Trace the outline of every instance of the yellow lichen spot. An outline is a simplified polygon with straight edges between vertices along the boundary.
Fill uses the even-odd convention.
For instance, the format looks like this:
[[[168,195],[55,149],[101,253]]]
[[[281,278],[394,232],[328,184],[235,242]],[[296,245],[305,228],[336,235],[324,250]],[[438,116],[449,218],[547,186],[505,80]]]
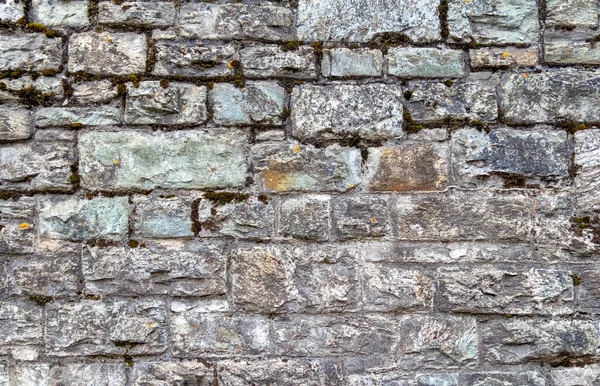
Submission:
[[[299,145],[295,145],[293,148],[293,153],[299,153],[301,151],[301,147]]]
[[[105,40],[106,43],[109,43],[111,40],[108,36]]]
[[[208,173],[211,173],[213,171],[210,169],[206,169],[207,174]]]
[[[183,109],[184,111],[188,109],[187,105],[183,105],[182,107],[182,111]]]
[[[370,220],[372,223],[376,223],[377,221],[375,217],[371,217]]]
[[[466,0],[466,3],[470,3],[472,1],[470,0]]]
[[[528,76],[528,73],[523,73],[523,77],[526,78],[528,78],[529,74]]]
[[[354,184],[350,183],[349,186],[350,189],[354,188]]]
[[[231,61],[230,61],[227,66],[229,67],[227,68],[233,69],[234,67],[233,63],[235,62]]]
[[[114,165],[118,165],[119,164],[119,160],[117,159],[116,158],[113,162]]]
[[[152,323],[148,323],[147,322],[146,327],[151,328],[153,327]]]
[[[197,327],[197,325],[193,325],[193,328],[196,329]]]
[[[22,223],[19,225],[19,229],[29,229],[29,224],[27,223]]]
[[[508,52],[504,52],[502,55],[503,58],[506,59],[509,57],[509,53]]]

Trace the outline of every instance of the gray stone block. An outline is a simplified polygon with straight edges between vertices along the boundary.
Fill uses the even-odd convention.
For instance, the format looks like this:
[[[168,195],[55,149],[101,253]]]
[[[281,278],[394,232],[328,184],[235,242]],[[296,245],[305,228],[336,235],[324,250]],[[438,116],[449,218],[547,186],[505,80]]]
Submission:
[[[418,77],[421,78],[461,78],[466,76],[466,64],[465,53],[461,50],[429,48],[401,47],[393,47],[388,50],[387,61],[388,59],[388,74],[401,77],[410,78]]]
[[[174,3],[168,2],[131,2],[127,1],[117,4],[110,1],[100,1],[98,4],[98,21],[102,24],[113,24],[143,26],[160,27],[169,27],[175,24],[176,14],[176,8]]]
[[[62,39],[58,38],[49,38],[41,33],[30,34],[20,33],[10,35],[3,35],[0,39],[0,71],[14,70],[33,71],[41,71],[45,69],[56,70],[60,67],[62,59],[63,48]]]
[[[276,45],[247,46],[240,50],[240,58],[245,76],[256,78],[276,77],[289,78],[309,79],[316,78],[316,67],[313,47],[307,46],[301,46],[296,50],[289,50],[285,51]]]
[[[33,252],[33,243],[35,231],[35,219],[34,215],[35,207],[35,198],[24,197],[17,201],[9,200],[0,200],[0,253],[11,254],[28,254]]]
[[[339,237],[343,239],[382,237],[389,233],[388,214],[388,199],[386,196],[364,195],[358,196],[340,197],[335,200],[334,205],[334,212],[335,224]]]
[[[190,41],[180,41],[158,40],[155,44],[156,54],[153,75],[166,75],[189,76],[195,77],[200,76],[220,76],[233,75],[235,70],[228,64],[235,59],[236,49],[233,44]]]
[[[133,229],[135,234],[144,237],[167,238],[193,236],[191,215],[192,207],[192,200],[188,198],[170,197],[170,198],[139,196],[134,196],[133,201]]]
[[[280,205],[278,219],[278,234],[284,237],[288,237],[311,240],[325,240],[329,239],[331,231],[331,198],[327,195],[304,195],[304,196],[285,199]]]
[[[368,76],[381,76],[383,67],[383,56],[381,51],[376,49],[360,48],[356,49],[340,48],[332,48],[323,50],[323,58],[321,63],[322,73],[324,77],[345,77]]]
[[[225,83],[219,83],[214,85],[209,95],[209,101],[212,106],[214,114],[213,118],[215,122],[220,125],[248,125],[252,124],[279,125],[283,123],[282,116],[286,94],[284,89],[275,83],[267,82],[246,82],[244,89],[240,89],[231,84]]]
[[[40,23],[48,27],[65,28],[75,28],[88,26],[90,23],[88,17],[89,0],[71,0],[67,2],[59,0],[32,0],[31,5],[30,16],[34,22]]]

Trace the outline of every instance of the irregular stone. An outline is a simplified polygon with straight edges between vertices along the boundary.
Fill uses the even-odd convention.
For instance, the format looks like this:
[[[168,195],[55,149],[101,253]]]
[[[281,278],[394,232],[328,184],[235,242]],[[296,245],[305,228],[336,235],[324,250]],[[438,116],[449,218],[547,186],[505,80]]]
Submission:
[[[532,268],[525,270],[521,268],[484,266],[480,268],[438,268],[439,292],[439,309],[445,311],[475,313],[526,314],[542,314],[546,315],[569,314],[573,312],[574,292],[573,281],[568,271],[537,269]]]
[[[268,82],[247,82],[245,88],[242,90],[229,83],[219,83],[214,85],[209,95],[209,101],[212,106],[214,114],[213,119],[216,124],[225,125],[263,124],[270,125],[281,125],[285,99],[286,95],[285,90],[280,86],[274,83]]]
[[[40,23],[48,27],[70,27],[72,28],[88,26],[90,23],[88,19],[88,10],[89,0],[75,1],[71,0],[67,2],[58,0],[32,0],[30,12],[30,16],[34,22]]]
[[[600,283],[600,270],[590,269],[582,271],[579,275],[578,297],[579,303],[578,309],[582,312],[595,314],[600,312],[600,287],[598,286]]]
[[[10,303],[5,301],[0,304],[0,326],[3,332],[0,336],[0,346],[19,345],[35,345],[40,343],[43,338],[43,329],[42,308],[32,303]],[[6,353],[4,349],[0,347],[0,352]]]
[[[491,193],[460,192],[456,191],[452,194],[442,193],[396,196],[395,209],[397,238],[401,240],[431,240],[448,241],[471,240],[528,240],[531,223],[532,204],[528,197],[521,195],[495,195]]]
[[[114,106],[100,106],[96,107],[55,107],[39,108],[36,110],[35,123],[38,127],[79,125],[89,126],[108,125],[118,125],[121,121],[121,111],[119,107]]]
[[[52,77],[46,76],[38,77],[35,75],[25,75],[21,77],[14,79],[5,78],[0,80],[0,101],[20,103],[32,105],[26,98],[39,92],[40,103],[44,105],[48,105],[54,102],[62,102],[64,97],[64,93],[62,81],[57,77]],[[33,102],[34,106],[37,103]]]
[[[180,362],[136,362],[134,366],[131,386],[147,386],[182,385],[211,386],[215,384],[214,369],[199,361],[184,361]]]
[[[289,40],[294,38],[293,29],[294,17],[291,9],[275,5],[243,4],[183,3],[180,8],[179,19],[179,32],[181,36],[189,38],[210,39],[254,39]]]
[[[579,131],[574,134],[575,141],[574,152],[574,163],[577,170],[575,178],[575,194],[577,198],[577,205],[582,211],[587,211],[600,209],[600,129]]]
[[[35,199],[24,197],[17,201],[7,200],[0,200],[0,253],[17,254],[29,254],[33,252],[33,243],[35,231],[35,221],[34,217]]]
[[[305,195],[305,196],[290,198],[283,201],[280,206],[279,211],[279,220],[278,233],[282,236],[302,239],[315,240],[328,240],[331,230],[331,221],[330,214],[331,200],[330,196],[324,195]]]
[[[488,362],[498,364],[513,364],[530,363],[535,360],[550,364],[555,363],[562,363],[565,359],[575,361],[580,358],[585,358],[595,354],[598,346],[598,334],[594,322],[579,320],[535,320],[518,319],[514,320],[495,320],[484,323],[481,327],[482,341],[485,348],[485,357]]]
[[[157,241],[146,242],[137,249],[123,246],[105,247],[89,247],[84,250],[82,263],[86,292],[93,294],[131,296],[152,294],[157,295],[188,296],[197,296],[218,295],[226,293],[226,273],[227,255],[221,243],[203,243],[196,241]]]
[[[225,76],[234,74],[234,69],[227,65],[233,60],[236,53],[236,48],[231,44],[229,44],[189,41],[176,41],[160,40],[155,43],[156,54],[153,75],[201,76]]]
[[[15,23],[24,16],[24,2],[17,0],[6,0],[5,2],[0,4],[0,23],[9,23],[13,24]],[[0,385],[2,385],[1,381]]]
[[[201,131],[144,132],[131,130],[118,132],[82,132],[79,138],[80,172],[83,186],[90,189],[110,189],[123,190],[127,189],[180,188],[198,188],[236,187],[244,184],[247,170],[245,152],[246,137],[242,132],[235,131],[206,133]]]
[[[413,92],[407,108],[415,121],[427,123],[441,122],[445,120],[476,120],[487,122],[496,120],[498,116],[496,89],[498,82],[498,76],[485,73],[473,74],[468,78],[450,83],[427,81],[409,81],[408,89]]]
[[[133,33],[85,32],[70,36],[68,50],[69,54],[68,67],[68,72],[84,72],[103,75],[124,75],[144,72],[146,65],[146,53],[147,47],[145,35]]]
[[[415,143],[405,142],[401,145],[393,147],[389,146],[373,148],[369,148],[369,155],[367,161],[367,171],[365,177],[370,191],[408,191],[415,190],[428,191],[445,189],[448,178],[448,148],[447,144],[425,143]]]
[[[291,100],[291,117],[292,135],[300,139],[329,137],[333,138],[356,135],[368,139],[400,138],[403,134],[402,127],[403,112],[402,103],[402,89],[396,85],[374,84],[362,85],[304,85],[293,89]]]
[[[143,81],[137,88],[128,84],[124,120],[125,124],[159,124],[163,125],[186,124],[200,124],[207,120],[206,100],[207,96],[206,87],[174,82],[170,83],[165,87],[161,86],[161,81]]]
[[[527,66],[534,67],[537,63],[537,48],[526,48],[504,47],[501,48],[487,47],[477,49],[469,50],[471,69],[495,68],[516,67]]]
[[[405,36],[413,42],[421,43],[435,41],[440,39],[440,23],[438,13],[439,2],[431,0],[425,0],[417,4],[389,1],[374,3],[364,0],[352,3],[341,0],[301,0],[298,4],[298,12],[297,31],[299,39],[314,41],[336,41],[365,42],[385,36],[389,33]]]
[[[472,367],[476,364],[479,356],[477,325],[475,319],[470,317],[412,315],[401,317],[400,328],[404,338],[401,347],[403,354],[403,365],[414,370],[412,366],[440,368]]]
[[[269,239],[273,231],[275,215],[275,210],[273,200],[266,195],[250,196],[244,195],[219,197],[217,192],[215,196],[209,193],[201,200],[198,209],[198,221],[200,225],[199,236],[229,236],[246,239]],[[232,199],[228,202],[220,202],[219,199],[228,200]]]
[[[334,210],[335,224],[338,234],[341,239],[347,239],[369,237],[380,237],[384,236],[389,232],[388,215],[388,201],[386,196],[375,196],[361,195],[359,196],[340,197],[334,201]]]
[[[170,2],[125,2],[118,4],[108,1],[100,1],[98,4],[98,22],[101,24],[113,24],[143,26],[162,27],[170,27],[175,24],[176,14],[175,4]]]
[[[92,81],[72,84],[73,91],[72,100],[80,104],[106,103],[118,97],[116,86],[112,85],[111,81],[107,80],[102,80],[98,81]]]
[[[63,357],[89,355],[143,355],[160,354],[167,349],[167,336],[166,319],[163,301],[117,301],[110,303],[98,301],[83,300],[77,303],[58,304],[50,303],[46,305],[45,347],[49,355]]]
[[[245,47],[240,50],[240,58],[245,76],[257,78],[274,77],[289,77],[303,79],[309,79],[316,78],[316,71],[315,60],[312,47],[306,46],[302,46],[295,50],[291,50],[283,51],[278,45],[261,45]]]
[[[330,77],[368,76],[381,76],[383,67],[383,56],[381,51],[376,49],[360,48],[356,49],[340,48],[323,49],[323,57],[321,67],[323,76]]]
[[[547,26],[574,27],[572,26],[595,28],[598,26],[598,10],[597,3],[593,0],[547,0],[545,8],[545,22]]]
[[[600,112],[592,107],[600,101],[600,89],[596,86],[600,81],[600,74],[595,72],[571,69],[560,69],[560,70],[529,74],[505,74],[502,81],[500,105],[505,121],[512,124],[551,123],[562,120],[568,120],[584,122],[593,122],[600,121]]]
[[[416,381],[418,386],[493,386],[497,385],[508,386],[519,386],[523,385],[532,386],[547,386],[545,377],[541,374],[533,371],[529,372],[512,373],[496,372],[489,371],[484,373],[439,374],[431,375],[418,375]]]
[[[27,296],[32,297],[50,297],[73,296],[78,295],[79,285],[79,258],[74,255],[68,255],[66,256],[44,256],[43,258],[13,259],[8,263],[8,285],[10,294]]]
[[[61,38],[49,38],[41,33],[37,34],[29,33],[17,33],[9,35],[2,35],[0,39],[0,71],[14,70],[33,71],[42,71],[45,69],[58,70],[61,65],[63,49]]]
[[[285,132],[281,129],[275,129],[271,130],[257,131],[255,136],[255,140],[257,143],[269,141],[284,141],[285,139]]]
[[[332,145],[325,148],[316,148],[310,145],[265,143],[255,146],[252,150],[255,172],[258,178],[259,189],[275,192],[296,191],[345,191],[353,188],[360,183],[361,157],[359,149],[341,147],[337,145]]]
[[[36,141],[30,141],[21,143],[9,144],[0,146],[0,162],[3,166],[0,170],[0,189],[24,191],[67,191],[72,190],[73,185],[69,180],[71,173],[71,165],[75,160],[75,151],[73,143],[58,141],[54,142]]]
[[[449,36],[452,40],[465,43],[472,42],[483,44],[536,44],[539,29],[537,4],[535,0],[507,0],[487,1],[483,2],[479,1],[449,0],[448,5],[448,22]]]
[[[596,363],[577,368],[564,368],[552,369],[550,374],[554,385],[569,386],[592,386],[600,382],[600,367]]]
[[[71,386],[125,386],[127,382],[128,366],[124,363],[70,363],[53,366],[50,370],[50,375],[51,381],[50,386],[58,386],[67,384]]]
[[[383,312],[392,312],[402,310],[424,310],[431,309],[433,302],[433,292],[434,284],[432,278],[423,272],[390,265],[369,264],[362,267],[360,272],[362,285],[362,296],[363,306],[366,311]]]
[[[0,112],[0,141],[10,141],[26,139],[30,137],[33,133],[33,115],[31,111],[27,109],[19,107],[4,107]]]
[[[20,386],[43,386],[50,385],[50,365],[47,363],[21,363],[15,366],[13,376],[14,382]]]
[[[74,198],[44,199],[40,200],[39,219],[41,235],[47,238],[77,241],[89,239],[100,239],[119,240],[128,234],[128,197],[98,197],[91,200]]]
[[[134,211],[133,224],[135,234],[144,237],[167,237],[165,238],[193,236],[191,214],[192,200],[190,199],[175,197],[159,197],[135,196],[133,200],[135,207]]]
[[[595,65],[600,64],[600,47],[597,46],[595,39],[597,35],[597,31],[584,27],[574,30],[566,31],[562,28],[575,28],[574,24],[567,27],[559,27],[555,30],[548,28],[544,34],[544,62],[551,64],[584,64]],[[596,11],[593,15],[597,15]]]
[[[401,77],[446,78],[460,78],[466,76],[465,64],[466,62],[464,51],[460,50],[447,49],[408,47],[391,47],[388,51],[387,57],[388,63],[388,74]]]

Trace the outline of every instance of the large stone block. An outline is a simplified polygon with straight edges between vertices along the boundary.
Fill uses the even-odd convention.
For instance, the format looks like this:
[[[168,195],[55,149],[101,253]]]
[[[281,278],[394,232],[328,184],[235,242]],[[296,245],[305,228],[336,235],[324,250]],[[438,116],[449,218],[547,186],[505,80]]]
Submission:
[[[383,1],[375,3],[365,0],[361,0],[350,3],[344,0],[301,0],[298,4],[298,12],[297,31],[300,39],[314,41],[337,41],[366,42],[388,34],[395,34],[404,35],[412,41],[421,43],[435,41],[440,39],[440,22],[438,12],[439,2],[431,0],[425,0],[418,3],[387,1]]]
[[[69,53],[68,68],[69,72],[84,72],[105,75],[124,75],[144,72],[146,67],[147,44],[145,35],[133,33],[85,32],[70,36],[68,49]]]
[[[312,47],[308,46],[301,46],[296,50],[282,50],[280,46],[274,45],[258,45],[245,47],[239,51],[244,74],[246,76],[255,78],[276,77],[287,77],[305,79],[316,78],[316,69],[315,60]]]
[[[600,209],[600,129],[579,131],[575,133],[574,161],[576,168],[576,173],[575,181],[577,202],[578,208],[582,211],[590,211]]]
[[[5,107],[0,112],[0,141],[9,141],[27,139],[33,134],[33,113],[27,109],[19,107]]]
[[[329,239],[331,231],[331,197],[327,195],[304,195],[304,196],[288,198],[283,201],[280,206],[279,211],[278,233],[283,237],[288,237],[311,240],[325,240]]]
[[[11,259],[7,267],[8,275],[8,288],[10,294],[32,297],[52,297],[73,296],[77,295],[80,289],[79,268],[79,257],[75,255],[70,255],[62,256],[58,255],[56,256],[48,256],[23,259],[25,258]]]
[[[335,225],[339,237],[343,239],[364,238],[380,237],[384,236],[389,232],[388,215],[388,200],[386,196],[364,195],[355,196],[340,197],[335,200],[334,205],[334,211]]]
[[[340,48],[323,49],[323,57],[321,65],[323,76],[332,77],[381,76],[383,68],[383,56],[381,51],[376,49],[360,48],[356,49]]]
[[[0,23],[6,23],[15,24],[18,20],[24,17],[24,2],[17,0],[8,0],[1,4],[0,5]]]
[[[63,28],[64,27],[75,28],[88,26],[90,23],[88,17],[89,0],[71,0],[67,2],[59,0],[31,0],[30,16],[33,21],[49,27]]]
[[[118,301],[110,303],[98,301],[83,300],[77,303],[58,304],[50,303],[46,306],[45,346],[48,354],[52,356],[65,357],[93,355],[143,355],[160,354],[168,348],[165,308],[164,301]]]
[[[33,243],[35,231],[35,220],[34,216],[35,210],[35,199],[24,197],[17,201],[7,200],[0,200],[0,253],[13,254],[28,254],[33,252]]]
[[[157,361],[153,362],[135,362],[131,382],[131,386],[155,386],[178,385],[211,386],[216,384],[214,368],[200,361],[162,362]]]
[[[116,132],[86,132],[81,134],[79,140],[80,170],[83,186],[90,189],[104,189],[111,190],[167,188],[198,188],[235,187],[243,185],[246,179],[247,168],[245,154],[246,137],[243,133],[233,130],[226,132],[185,131],[169,132],[126,131]]]
[[[547,0],[545,7],[545,21],[547,26],[576,27],[585,27],[594,28],[598,26],[598,5],[595,0]]]
[[[65,364],[55,365],[50,368],[50,376],[51,382],[49,386],[58,386],[67,384],[71,386],[126,386],[129,372],[127,364],[123,363],[69,363]],[[35,386],[43,386],[36,383]]]
[[[296,191],[344,191],[354,188],[360,183],[361,166],[361,157],[359,149],[342,147],[338,145],[332,145],[325,148],[316,148],[310,145],[265,143],[255,146],[252,150],[254,169],[259,180],[259,189],[275,192]]]
[[[0,352],[5,353],[4,347],[30,345],[37,345],[42,341],[43,335],[43,321],[42,308],[32,303],[16,303],[4,301],[0,305],[0,327],[3,332],[0,336]]]
[[[160,75],[193,76],[225,76],[234,74],[234,69],[228,64],[233,60],[237,50],[233,44],[216,43],[191,41],[178,41],[160,40],[155,43],[156,54],[153,75]]]
[[[244,89],[240,89],[229,83],[219,83],[214,85],[209,95],[209,101],[212,106],[214,115],[213,118],[216,124],[225,125],[248,125],[252,124],[281,125],[283,121],[282,116],[286,94],[284,89],[280,86],[274,83],[268,82],[246,82]]]
[[[174,3],[170,2],[132,2],[128,1],[117,4],[111,1],[100,1],[98,4],[98,21],[102,24],[113,24],[143,26],[160,27],[170,27],[175,24],[176,14],[176,8]]]
[[[360,268],[360,275],[362,286],[362,295],[363,307],[366,311],[383,312],[391,312],[403,310],[427,310],[432,308],[433,300],[434,283],[431,276],[418,270],[410,270],[405,267],[400,267],[392,265],[374,264],[367,264]]]
[[[133,199],[134,208],[133,213],[133,229],[135,234],[144,237],[167,238],[193,236],[191,215],[192,207],[192,200],[189,198],[135,196]]]
[[[596,364],[591,364],[582,367],[572,368],[564,368],[552,369],[550,374],[554,385],[569,386],[593,386],[600,382],[600,367]]]
[[[388,63],[388,74],[401,77],[446,78],[458,78],[466,76],[466,63],[465,54],[462,50],[428,48],[406,47],[389,48],[387,57]]]
[[[148,295],[197,296],[219,295],[226,293],[226,273],[227,255],[222,243],[204,243],[197,241],[148,241],[136,249],[124,246],[104,247],[88,247],[83,252],[83,272],[86,292],[93,294],[110,295]]]
[[[292,135],[300,139],[311,138],[358,136],[369,139],[399,138],[403,136],[402,125],[403,113],[401,88],[395,85],[375,84],[363,85],[305,85],[295,88],[292,94],[291,105],[291,119]]]
[[[62,59],[63,49],[62,39],[58,38],[49,38],[42,34],[18,34],[4,35],[0,36],[0,71],[14,70],[33,71],[41,71],[45,69],[56,70],[60,67]]]

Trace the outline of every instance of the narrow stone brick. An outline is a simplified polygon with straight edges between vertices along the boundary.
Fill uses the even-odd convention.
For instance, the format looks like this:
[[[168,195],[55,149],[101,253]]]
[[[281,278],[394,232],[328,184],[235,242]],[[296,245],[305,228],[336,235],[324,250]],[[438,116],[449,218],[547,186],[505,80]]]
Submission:
[[[359,149],[341,147],[337,145],[332,145],[324,149],[316,148],[310,145],[280,144],[266,143],[255,146],[252,150],[255,169],[259,182],[259,189],[275,192],[296,191],[345,191],[356,187],[360,182],[360,168],[361,158]]]
[[[361,196],[338,197],[334,203],[334,210],[335,224],[340,238],[347,239],[369,237],[380,237],[384,236],[389,232],[388,215],[388,201],[386,196],[379,196],[359,195]]]
[[[460,78],[466,76],[465,53],[460,50],[429,48],[403,47],[393,47],[388,50],[387,61],[388,59],[388,74],[401,77],[445,78]]]
[[[578,309],[582,312],[595,314],[600,312],[600,271],[595,269],[583,270],[579,275],[579,280],[578,295],[579,305]]]
[[[136,362],[134,365],[131,384],[133,386],[158,386],[162,384],[175,385],[180,383],[199,386],[211,386],[216,384],[215,373],[213,367],[198,361],[163,362],[159,361],[153,362]]]
[[[554,385],[569,386],[592,386],[600,381],[600,367],[596,364],[591,364],[582,367],[574,368],[564,368],[552,369],[550,374]]]
[[[501,48],[487,47],[477,49],[469,50],[471,68],[475,69],[492,68],[517,67],[523,67],[527,66],[532,67],[537,64],[537,48],[523,48],[505,47]]]
[[[330,77],[368,76],[382,76],[383,56],[381,51],[376,49],[360,48],[356,49],[340,48],[324,49],[321,66],[323,76]]]
[[[17,302],[9,302],[5,301],[0,304],[0,327],[3,332],[0,336],[0,352],[7,352],[3,349],[7,346],[24,345],[36,345],[43,341],[43,330],[42,307],[37,306],[33,303]]]
[[[547,386],[545,377],[541,373],[533,371],[513,373],[503,372],[496,372],[488,371],[483,373],[463,373],[423,375],[417,375],[416,380],[418,386],[436,386],[440,385],[449,386],[468,386],[491,385],[516,386],[524,385],[533,386]]]
[[[218,295],[226,293],[226,273],[227,255],[221,242],[210,243],[174,241],[148,241],[141,246],[131,247],[119,246],[102,248],[98,247],[85,248],[83,255],[83,270],[86,292],[91,294],[132,296],[153,294],[157,295],[194,296]]]
[[[280,86],[274,83],[268,82],[247,82],[243,90],[235,87],[234,85],[226,83],[221,83],[215,84],[210,92],[209,99],[213,109],[215,123],[223,125],[238,125],[255,124],[278,125],[282,124],[282,116],[286,94],[284,89]]]
[[[437,8],[440,3],[430,0],[426,0],[416,4],[392,2],[388,1],[375,3],[364,0],[353,3],[349,3],[343,0],[301,0],[298,4],[298,15],[297,28],[298,36],[301,40],[320,41],[334,41],[367,42],[387,33],[406,35],[411,41],[420,43],[434,41],[440,39],[440,23]]]
[[[101,80],[99,81],[92,81],[72,84],[73,92],[72,99],[69,100],[83,105],[88,104],[98,103],[100,102],[104,104],[116,99],[118,95],[117,91],[117,86],[113,85],[110,80]]]
[[[301,46],[296,50],[291,50],[283,51],[278,45],[261,45],[245,47],[240,50],[240,58],[245,76],[256,78],[275,77],[307,79],[311,79],[316,77],[316,68],[313,48],[308,46]]]
[[[575,180],[577,203],[580,210],[585,211],[600,209],[600,129],[579,131],[575,133],[574,163],[577,169]]]
[[[593,0],[547,0],[545,11],[546,9],[545,21],[547,26],[555,26],[568,27],[570,26],[594,28],[598,26],[598,12],[597,3]]]
[[[142,237],[148,237],[165,238],[193,236],[191,214],[192,200],[189,198],[181,198],[175,197],[167,198],[140,196],[133,197],[134,210],[133,223],[134,233]]]
[[[243,185],[246,178],[245,135],[236,131],[206,133],[199,131],[182,131],[171,132],[122,131],[118,132],[86,132],[81,134],[79,139],[80,171],[83,185],[87,188],[96,189],[111,189],[124,190],[128,189],[177,188],[237,187]],[[161,174],[156,174],[156,170],[161,170]]]
[[[406,143],[402,145],[393,147],[388,146],[369,149],[366,178],[369,191],[407,191],[418,190],[422,191],[441,190],[445,188],[448,178],[448,148],[445,144],[425,143]]]
[[[401,99],[402,91],[400,87],[395,85],[375,84],[363,85],[305,85],[295,88],[292,94],[291,105],[291,121],[292,135],[300,139],[329,137],[333,138],[357,135],[364,138],[373,139],[400,138],[403,134],[402,128],[403,110]]]
[[[39,218],[41,235],[53,239],[70,240],[77,241],[89,239],[102,239],[119,240],[128,234],[128,197],[98,197],[91,200],[74,198],[60,199],[51,198],[40,200],[40,207]]]
[[[0,141],[10,141],[26,139],[30,137],[33,133],[33,115],[31,111],[27,109],[18,107],[5,107],[0,112]]]
[[[127,364],[123,363],[68,363],[66,364],[53,365],[50,369],[51,386],[57,386],[63,384],[67,384],[73,386],[98,386],[102,385],[117,386],[126,386],[129,372]]]
[[[14,295],[50,297],[73,296],[77,295],[79,288],[79,271],[78,262],[79,258],[75,255],[69,255],[65,256],[46,256],[42,258],[29,259],[11,259],[7,267],[9,280],[8,279],[9,293]]]
[[[146,35],[133,33],[85,32],[71,35],[68,49],[69,53],[68,72],[84,72],[105,75],[124,75],[144,72],[146,64]]]
[[[282,202],[279,209],[279,220],[278,233],[282,236],[302,239],[315,240],[328,240],[331,230],[331,225],[330,212],[331,200],[329,196],[325,195],[307,195],[299,197],[286,199]]]
[[[13,24],[15,23],[24,16],[24,2],[17,0],[6,0],[5,2],[0,4],[0,23],[9,23]]]
[[[559,64],[563,65],[574,64],[581,64],[596,65],[600,64],[600,47],[598,47],[595,40],[598,32],[594,29],[586,28],[585,26],[569,31],[562,28],[575,28],[575,25],[570,25],[566,27],[558,27],[554,30],[550,28],[544,32],[544,62],[550,64]],[[595,11],[594,15],[598,14]]]
[[[0,39],[0,71],[14,70],[33,71],[42,71],[45,69],[58,70],[61,64],[63,47],[61,38],[49,38],[42,34],[32,34],[19,33],[10,35],[2,35]]]
[[[167,349],[167,335],[165,305],[163,301],[118,301],[110,303],[99,301],[83,300],[77,303],[58,304],[50,303],[46,306],[45,346],[49,355],[57,357],[67,357],[93,355],[143,355],[160,354]]]
[[[31,75],[25,75],[15,79],[6,78],[1,80],[0,82],[7,87],[0,85],[0,101],[20,103],[29,103],[18,94],[31,95],[33,93],[41,93],[41,97],[45,103],[62,102],[64,97],[64,93],[62,81],[57,77],[38,77],[35,74]]]
[[[159,81],[143,81],[136,87],[128,83],[124,120],[125,124],[159,124],[164,125],[187,124],[200,124],[207,120],[207,113],[206,104],[207,96],[206,87],[176,82],[170,82],[164,88]]]
[[[36,225],[34,217],[35,203],[35,199],[24,197],[16,201],[8,200],[0,200],[0,253],[15,254],[28,254],[33,252],[33,243]]]
[[[35,117],[35,124],[39,127],[60,126],[81,125],[88,126],[111,125],[116,125],[120,124],[122,116],[120,108],[111,106],[99,106],[97,107],[50,107],[37,109]]]
[[[124,2],[117,4],[110,1],[100,1],[98,4],[98,21],[102,24],[114,24],[159,27],[169,27],[175,25],[176,13],[175,3],[170,2]]]
[[[89,0],[71,0],[67,2],[56,0],[32,0],[31,5],[30,16],[34,22],[40,23],[48,27],[54,27],[61,28],[66,27],[75,28],[88,26],[90,23],[88,19],[88,12]]]
[[[424,273],[417,270],[408,270],[405,268],[391,265],[369,264],[362,267],[360,274],[362,285],[362,295],[363,307],[365,311],[386,312],[392,312],[402,310],[424,310],[431,309],[433,302],[433,293],[434,283],[431,277]]]
[[[153,71],[153,75],[201,76],[219,76],[234,75],[234,69],[227,65],[234,59],[236,52],[235,46],[231,44],[211,43],[207,42],[158,40],[155,44],[156,52],[155,62]]]
[[[525,195],[495,195],[491,193],[457,192],[451,194],[443,193],[397,196],[394,211],[397,237],[402,240],[434,240],[447,241],[470,240],[527,240],[530,232],[532,203]]]
[[[253,39],[290,40],[294,38],[293,32],[294,18],[292,11],[288,8],[274,5],[243,4],[183,3],[180,8],[179,21],[180,36],[203,39]]]

